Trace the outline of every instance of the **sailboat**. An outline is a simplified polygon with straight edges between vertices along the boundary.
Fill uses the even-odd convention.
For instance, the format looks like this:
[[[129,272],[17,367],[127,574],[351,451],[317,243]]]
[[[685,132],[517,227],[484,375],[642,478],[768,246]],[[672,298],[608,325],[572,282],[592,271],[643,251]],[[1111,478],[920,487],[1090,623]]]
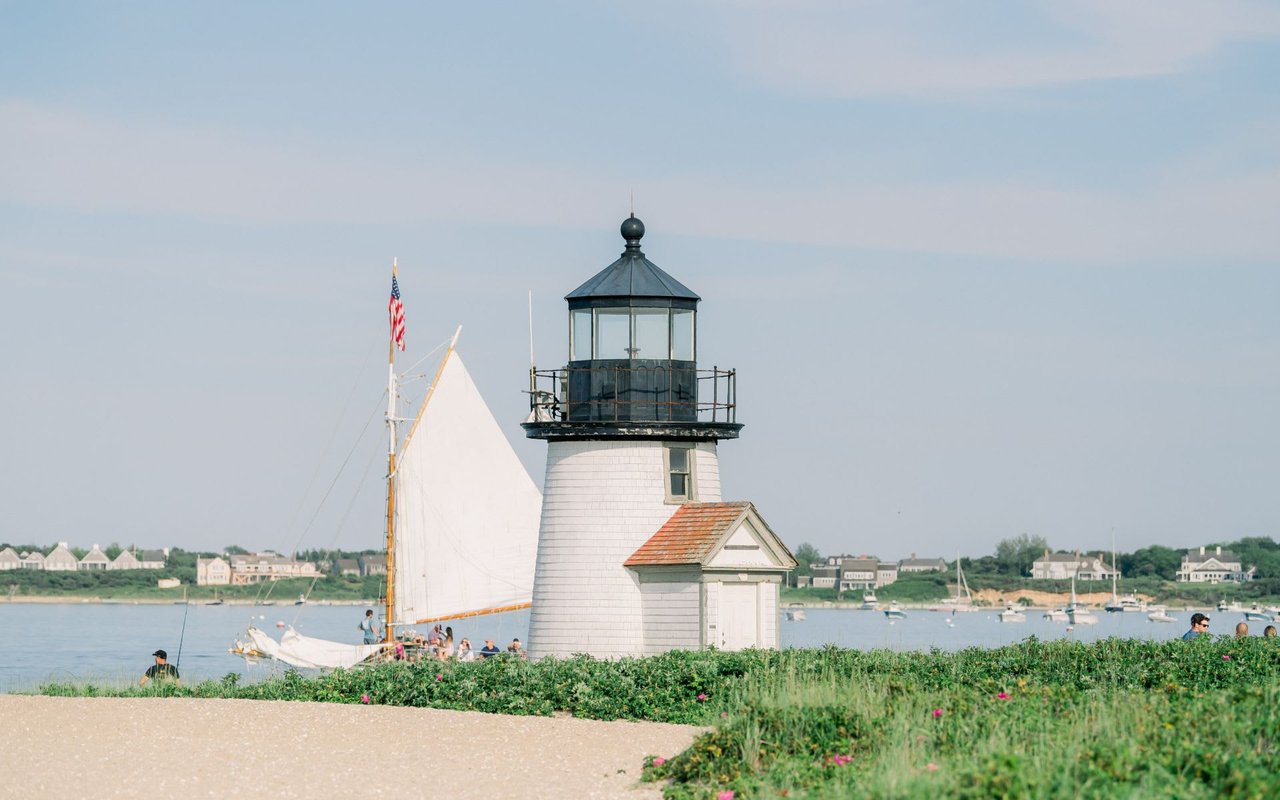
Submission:
[[[956,567],[956,593],[955,597],[942,600],[937,610],[955,612],[972,612],[977,610],[973,603],[972,594],[964,577],[961,566],[960,556],[957,552]]]
[[[1115,540],[1113,531],[1112,596],[1109,602],[1104,606],[1104,610],[1109,613],[1122,612],[1137,612],[1146,610],[1145,605],[1137,596],[1131,593],[1121,596],[1117,594],[1119,569],[1116,555]]]
[[[1069,622],[1073,625],[1084,625],[1097,624],[1098,618],[1094,613],[1078,603],[1075,587],[1075,574],[1073,574],[1071,580],[1071,596],[1069,605],[1065,609]]]
[[[245,642],[232,651],[249,657],[274,659],[295,667],[327,669],[352,666],[379,659],[410,626],[527,608],[531,600],[542,498],[481,396],[456,349],[460,328],[455,333],[407,434],[400,440],[397,429],[397,375],[393,364],[396,345],[394,306],[400,300],[393,267],[393,330],[388,375],[387,583],[383,642],[355,645],[307,637],[289,627],[278,641],[251,625]]]

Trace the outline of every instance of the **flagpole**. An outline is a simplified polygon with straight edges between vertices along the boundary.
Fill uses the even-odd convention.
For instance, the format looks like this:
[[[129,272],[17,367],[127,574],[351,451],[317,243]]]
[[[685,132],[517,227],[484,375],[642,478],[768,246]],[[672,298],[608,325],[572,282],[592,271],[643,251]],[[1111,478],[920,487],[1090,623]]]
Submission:
[[[394,369],[394,355],[396,348],[396,334],[393,319],[389,334],[388,380],[388,403],[386,416],[388,432],[387,504],[386,521],[387,550],[386,563],[386,605],[384,627],[384,641],[390,644],[393,640],[394,600],[394,525],[395,495],[394,476],[395,470],[396,430],[395,411],[396,383]],[[396,280],[398,264],[397,259],[393,257],[393,285]]]

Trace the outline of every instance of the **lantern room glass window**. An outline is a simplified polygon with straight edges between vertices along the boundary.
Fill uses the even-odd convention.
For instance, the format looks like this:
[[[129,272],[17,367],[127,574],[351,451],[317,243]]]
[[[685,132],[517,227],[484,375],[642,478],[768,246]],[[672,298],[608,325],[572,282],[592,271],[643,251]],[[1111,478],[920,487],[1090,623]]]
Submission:
[[[671,359],[675,360],[690,361],[696,360],[695,339],[694,311],[690,309],[671,309]]]
[[[571,349],[570,360],[587,360],[592,358],[592,331],[593,313],[591,309],[579,309],[571,312]]]
[[[670,358],[669,325],[669,311],[664,308],[632,308],[633,331],[631,353],[631,357],[638,359],[658,359],[665,360]]]
[[[630,330],[630,309],[626,308],[612,309],[605,308],[596,310],[596,330],[594,359],[626,359],[631,357]]]
[[[575,309],[570,313],[570,360],[579,361],[593,359],[631,359],[696,361],[696,318],[694,310],[642,307]]]

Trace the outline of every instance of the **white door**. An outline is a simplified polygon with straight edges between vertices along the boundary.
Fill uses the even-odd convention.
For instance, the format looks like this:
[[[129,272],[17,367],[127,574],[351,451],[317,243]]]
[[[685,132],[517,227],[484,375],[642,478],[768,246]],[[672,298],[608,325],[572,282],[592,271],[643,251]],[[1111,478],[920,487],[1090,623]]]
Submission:
[[[720,589],[721,600],[720,627],[721,635],[720,650],[739,650],[759,645],[758,630],[757,585],[752,583],[736,584],[721,584]]]

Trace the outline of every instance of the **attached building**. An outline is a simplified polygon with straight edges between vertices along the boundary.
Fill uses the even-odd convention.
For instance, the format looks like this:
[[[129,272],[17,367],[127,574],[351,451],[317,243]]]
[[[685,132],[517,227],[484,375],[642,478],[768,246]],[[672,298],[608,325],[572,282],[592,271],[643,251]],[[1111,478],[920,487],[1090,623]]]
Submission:
[[[639,580],[645,656],[673,649],[694,649],[710,646],[731,651],[751,647],[778,648],[778,596],[784,578],[797,562],[748,501],[734,502],[692,503],[682,505],[660,529],[623,563]]]

